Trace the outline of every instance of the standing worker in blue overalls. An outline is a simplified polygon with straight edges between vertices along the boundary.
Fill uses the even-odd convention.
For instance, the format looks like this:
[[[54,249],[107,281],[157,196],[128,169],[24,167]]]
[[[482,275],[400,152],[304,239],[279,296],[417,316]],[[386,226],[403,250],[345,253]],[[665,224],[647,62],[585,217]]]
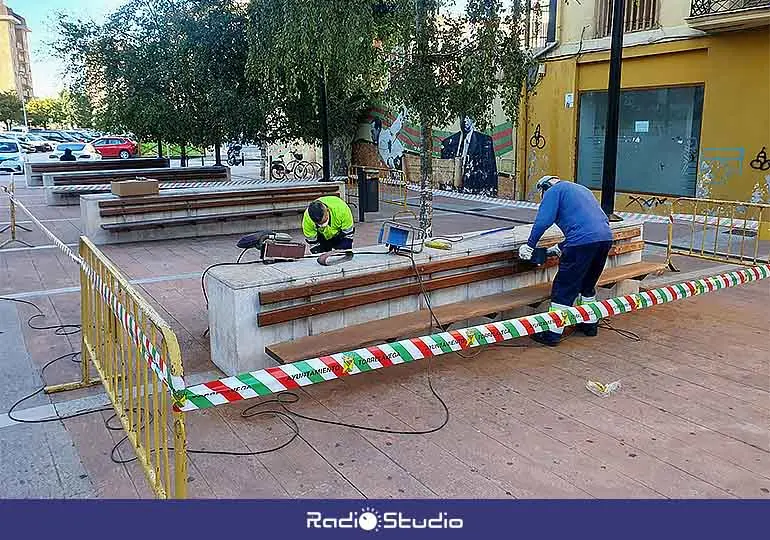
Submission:
[[[612,243],[612,234],[607,217],[593,194],[588,188],[573,182],[561,181],[556,176],[545,176],[537,182],[537,187],[542,193],[542,200],[527,243],[519,248],[519,257],[524,260],[531,259],[535,248],[545,231],[555,223],[566,238],[555,250],[555,254],[560,256],[559,269],[552,286],[550,311],[560,311],[573,306],[576,300],[581,304],[596,300],[596,285],[604,269]],[[557,345],[561,340],[563,328],[559,327],[555,332],[550,330],[530,336],[536,341],[551,346]],[[597,336],[598,323],[579,323],[576,328],[589,336]]]

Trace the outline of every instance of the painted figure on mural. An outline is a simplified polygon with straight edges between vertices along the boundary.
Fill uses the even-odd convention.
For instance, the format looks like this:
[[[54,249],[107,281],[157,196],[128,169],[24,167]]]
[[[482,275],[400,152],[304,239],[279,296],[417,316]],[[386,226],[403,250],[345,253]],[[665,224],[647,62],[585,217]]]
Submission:
[[[448,137],[442,141],[441,159],[456,159],[458,171],[454,187],[460,192],[496,196],[498,189],[498,174],[492,137],[476,130],[473,120],[466,115],[461,118],[460,131]]]
[[[398,136],[405,120],[406,113],[405,108],[396,118],[392,125],[388,128],[383,128],[382,121],[378,118],[374,118],[371,124],[371,133],[372,141],[377,147],[380,158],[387,168],[402,170],[402,163],[404,148]]]

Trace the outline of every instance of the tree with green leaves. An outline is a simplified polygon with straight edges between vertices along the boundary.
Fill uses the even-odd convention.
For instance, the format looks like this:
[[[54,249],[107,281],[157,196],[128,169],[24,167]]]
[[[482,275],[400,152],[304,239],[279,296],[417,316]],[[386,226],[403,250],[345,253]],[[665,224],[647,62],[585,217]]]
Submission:
[[[34,98],[28,101],[26,105],[28,120],[30,124],[47,129],[53,124],[60,124],[66,121],[66,116],[62,100],[58,98],[47,97],[45,98]]]
[[[467,0],[465,14],[451,10],[452,3],[446,0],[391,0],[389,13],[409,13],[412,17],[410,22],[402,16],[386,15],[398,33],[398,42],[403,43],[403,53],[387,55],[390,76],[387,95],[392,103],[406,105],[419,122],[421,135],[420,226],[428,235],[432,234],[432,128],[469,115],[481,131],[491,125],[494,98],[501,98],[504,112],[515,122],[518,116],[518,106],[530,61],[521,42],[522,21],[520,0],[514,0],[507,9],[501,0]]]
[[[90,99],[86,93],[81,91],[64,90],[59,95],[64,113],[65,122],[70,126],[85,129],[89,129],[93,127],[93,108]]]
[[[13,126],[13,124],[23,121],[23,105],[16,92],[8,91],[0,92],[0,120],[4,123],[7,130],[10,130]]]
[[[69,64],[69,87],[89,93],[94,103],[94,117],[97,127],[117,131],[132,131],[139,139],[169,141],[181,145],[210,146],[241,137],[250,138],[258,131],[261,116],[252,99],[252,90],[245,81],[246,47],[246,18],[243,3],[236,0],[129,0],[99,24],[62,15],[59,21],[59,37],[54,44],[54,51]]]
[[[386,31],[386,22],[378,18],[372,8],[373,0],[347,0],[343,2],[324,0],[251,0],[249,7],[249,56],[247,75],[261,102],[260,110],[270,111],[265,120],[265,138],[268,142],[298,140],[318,143],[322,137],[322,126],[320,121],[322,84],[325,88],[328,107],[328,128],[333,147],[331,159],[337,164],[333,173],[345,173],[348,152],[360,116],[385,89],[387,82],[387,68],[384,57],[373,45],[373,38],[385,34],[385,48],[392,46]]]

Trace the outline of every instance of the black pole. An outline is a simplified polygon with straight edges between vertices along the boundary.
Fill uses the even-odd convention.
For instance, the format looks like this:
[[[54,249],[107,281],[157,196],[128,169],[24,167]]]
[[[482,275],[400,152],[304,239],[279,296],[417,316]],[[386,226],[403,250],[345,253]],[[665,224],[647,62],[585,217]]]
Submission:
[[[322,142],[323,162],[323,176],[322,181],[332,181],[331,169],[329,132],[328,127],[328,105],[326,91],[326,85],[323,67],[319,79],[319,102],[320,122]]]
[[[625,0],[614,0],[610,62],[608,88],[608,94],[606,127],[603,166],[601,205],[605,213],[609,216],[613,216],[614,208],[616,181],[617,153],[618,142],[621,76]]]
[[[357,171],[358,195],[358,201],[359,221],[363,223],[365,220],[365,213],[366,209],[365,204],[367,200],[366,184],[367,180],[366,170],[362,167],[359,167]]]
[[[547,29],[546,40],[547,43],[552,43],[556,41],[556,18],[559,0],[550,0],[549,6],[548,17],[549,17]]]

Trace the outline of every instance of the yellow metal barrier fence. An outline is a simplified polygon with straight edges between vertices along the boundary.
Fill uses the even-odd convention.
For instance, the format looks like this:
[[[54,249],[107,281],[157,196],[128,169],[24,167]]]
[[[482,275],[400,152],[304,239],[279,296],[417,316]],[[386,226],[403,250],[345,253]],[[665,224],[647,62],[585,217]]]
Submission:
[[[46,388],[47,393],[92,385],[88,364],[93,363],[116,412],[135,451],[138,461],[155,495],[160,498],[186,498],[186,434],[183,413],[173,411],[174,397],[171,390],[174,380],[182,380],[183,374],[180,349],[176,336],[169,326],[99,249],[83,236],[80,241],[82,342],[83,371],[81,382]]]
[[[676,254],[717,261],[745,265],[751,265],[770,262],[770,242],[760,242],[760,229],[770,218],[770,205],[766,204],[698,198],[678,198],[672,204],[668,227],[667,261],[672,270],[676,270],[671,257]]]
[[[348,168],[348,174],[346,184],[346,202],[350,204],[353,197],[358,198],[358,169],[364,169],[367,174],[367,178],[372,178],[375,174],[379,182],[379,198],[381,202],[406,208],[407,190],[406,178],[404,172],[399,170],[380,167],[358,166],[352,166]]]

